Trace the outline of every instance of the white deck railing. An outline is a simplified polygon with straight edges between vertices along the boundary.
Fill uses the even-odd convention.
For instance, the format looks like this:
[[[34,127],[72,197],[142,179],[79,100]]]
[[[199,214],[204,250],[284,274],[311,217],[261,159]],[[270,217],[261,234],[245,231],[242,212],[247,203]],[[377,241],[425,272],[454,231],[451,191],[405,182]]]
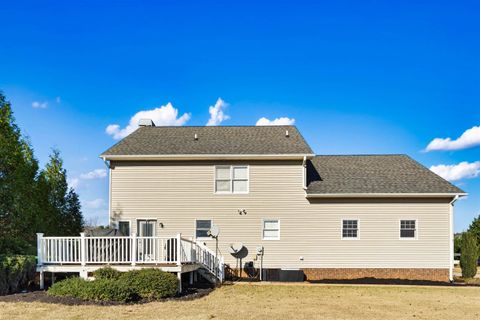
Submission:
[[[38,265],[79,265],[83,266],[90,265],[130,265],[134,266],[138,264],[171,264],[180,266],[189,263],[198,263],[223,282],[224,276],[224,263],[222,256],[217,257],[214,252],[203,244],[183,237],[179,234],[174,237],[138,237],[134,234],[128,237],[121,236],[117,237],[108,236],[102,237],[86,237],[83,233],[78,237],[45,237],[40,232],[37,236],[37,253]]]

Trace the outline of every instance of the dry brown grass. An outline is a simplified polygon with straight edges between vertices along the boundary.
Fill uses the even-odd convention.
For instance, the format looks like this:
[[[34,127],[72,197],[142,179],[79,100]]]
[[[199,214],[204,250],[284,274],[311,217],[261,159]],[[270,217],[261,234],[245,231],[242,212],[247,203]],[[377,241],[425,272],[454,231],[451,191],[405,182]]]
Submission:
[[[460,315],[465,319],[480,319],[480,287],[441,287],[407,286],[357,285],[268,285],[240,284],[238,285],[224,286],[203,298],[190,301],[179,301],[157,302],[139,305],[107,306],[69,306],[40,303],[14,303],[0,302],[0,319],[172,319],[320,319],[449,319],[456,318]]]

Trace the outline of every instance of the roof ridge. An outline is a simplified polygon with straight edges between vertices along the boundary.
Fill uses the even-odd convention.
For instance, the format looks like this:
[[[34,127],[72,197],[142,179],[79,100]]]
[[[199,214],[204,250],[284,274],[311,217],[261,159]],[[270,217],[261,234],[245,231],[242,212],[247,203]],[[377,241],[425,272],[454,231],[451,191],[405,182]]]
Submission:
[[[298,130],[297,126],[295,125],[218,125],[214,126],[200,125],[184,125],[180,126],[170,125],[166,126],[160,125],[156,125],[154,126],[144,126],[147,128],[223,128],[221,127],[234,128],[236,127],[241,128],[247,128],[245,127],[252,128],[273,127],[293,127],[297,129]]]
[[[353,157],[359,156],[357,157],[364,156],[400,156],[409,157],[408,154],[396,153],[389,154],[385,153],[380,153],[378,154],[316,154],[315,157],[330,156],[344,157],[351,156],[355,156]]]

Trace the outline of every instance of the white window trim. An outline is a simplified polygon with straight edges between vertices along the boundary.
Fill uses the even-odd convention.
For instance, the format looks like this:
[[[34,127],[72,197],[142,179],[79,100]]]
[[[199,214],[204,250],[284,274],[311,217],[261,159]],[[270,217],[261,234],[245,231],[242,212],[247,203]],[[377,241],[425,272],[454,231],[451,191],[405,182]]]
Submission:
[[[250,182],[249,165],[241,164],[233,164],[231,165],[228,164],[224,165],[215,165],[213,166],[214,174],[213,189],[213,193],[217,195],[228,195],[245,194],[249,194],[249,186]],[[247,190],[244,192],[234,192],[233,189],[233,181],[234,183],[233,175],[233,168],[235,168],[236,167],[245,167],[247,170],[247,179],[246,177],[247,185]],[[217,191],[216,188],[216,184],[217,178],[216,174],[217,170],[216,171],[217,167],[220,168],[222,167],[231,169],[230,170],[230,191]]]
[[[207,220],[211,221],[211,228],[214,224],[214,222],[213,218],[195,218],[194,223],[194,227],[193,232],[194,238],[203,241],[207,240],[211,240],[214,238],[210,237],[196,237],[197,225],[197,221],[200,220]]]
[[[261,230],[261,234],[262,240],[267,241],[277,241],[281,239],[281,223],[280,219],[276,218],[264,218],[262,219]],[[268,221],[277,221],[278,223],[278,237],[274,238],[265,238],[264,235],[265,228],[264,230],[265,222]]]
[[[360,238],[360,219],[356,218],[342,218],[340,224],[340,235],[342,240],[359,240]],[[344,237],[343,234],[343,223],[344,221],[348,221],[351,220],[356,220],[357,222],[357,237]]]
[[[419,230],[418,218],[402,218],[398,220],[398,234],[399,240],[412,241],[418,240]],[[415,221],[415,236],[413,237],[401,237],[401,223],[402,219],[403,221],[407,220],[411,220]]]
[[[131,233],[127,236],[131,236],[132,234],[132,225],[131,220],[118,220],[117,223],[117,229],[120,230],[119,228],[120,222],[127,222],[129,226],[129,230],[130,232],[128,233]]]
[[[154,220],[155,222],[154,232],[153,237],[156,237],[157,235],[157,229],[158,219],[156,218],[148,218],[138,217],[140,218],[135,218],[135,223],[136,233],[135,231],[136,236],[139,236],[138,223],[139,220]],[[131,231],[131,235],[133,235],[133,230],[129,230]]]

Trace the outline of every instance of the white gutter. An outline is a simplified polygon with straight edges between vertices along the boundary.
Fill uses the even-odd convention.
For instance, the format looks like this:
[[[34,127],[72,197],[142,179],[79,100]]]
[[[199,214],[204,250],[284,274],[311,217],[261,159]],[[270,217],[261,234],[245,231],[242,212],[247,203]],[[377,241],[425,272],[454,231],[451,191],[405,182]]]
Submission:
[[[169,155],[105,155],[101,156],[102,159],[107,160],[157,160],[161,161],[170,160],[280,160],[278,159],[287,160],[297,160],[310,159],[314,157],[314,154],[190,154],[173,154]]]
[[[306,194],[306,198],[393,198],[398,198],[405,197],[414,198],[433,197],[437,198],[448,197],[454,196],[455,197],[467,196],[467,193],[324,193],[320,194]]]
[[[460,195],[455,195],[453,199],[450,203],[449,212],[449,281],[453,281],[454,256],[454,237],[453,233],[454,233],[453,211],[453,207],[454,203],[458,200],[459,196]]]

